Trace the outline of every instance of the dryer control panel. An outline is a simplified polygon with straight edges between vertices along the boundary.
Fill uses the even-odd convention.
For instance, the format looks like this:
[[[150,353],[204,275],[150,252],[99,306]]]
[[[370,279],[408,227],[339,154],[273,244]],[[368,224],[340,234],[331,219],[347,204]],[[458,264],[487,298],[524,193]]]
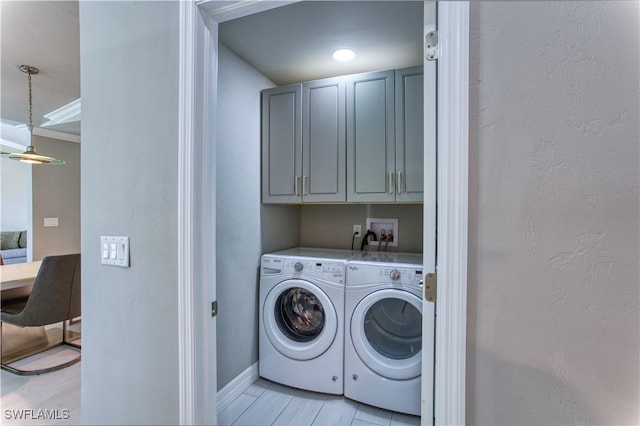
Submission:
[[[394,265],[384,266],[353,262],[349,262],[348,267],[348,273],[347,286],[377,284],[410,285],[419,286],[423,276],[423,270],[421,265],[407,266],[409,265]]]

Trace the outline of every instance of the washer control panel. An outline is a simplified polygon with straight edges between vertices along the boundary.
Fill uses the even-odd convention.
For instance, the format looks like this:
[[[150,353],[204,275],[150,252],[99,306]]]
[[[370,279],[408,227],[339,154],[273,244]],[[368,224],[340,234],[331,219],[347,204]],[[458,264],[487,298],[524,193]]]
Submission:
[[[300,259],[284,259],[284,264],[283,273],[292,273],[311,274],[314,276],[318,276],[323,274],[327,274],[331,276],[338,274],[344,275],[345,269],[345,263],[328,261],[328,262]]]
[[[306,276],[327,279],[344,278],[345,273],[346,262],[297,258],[290,258],[270,257],[264,256],[262,259],[262,266],[261,271],[262,275],[286,274],[295,277]]]

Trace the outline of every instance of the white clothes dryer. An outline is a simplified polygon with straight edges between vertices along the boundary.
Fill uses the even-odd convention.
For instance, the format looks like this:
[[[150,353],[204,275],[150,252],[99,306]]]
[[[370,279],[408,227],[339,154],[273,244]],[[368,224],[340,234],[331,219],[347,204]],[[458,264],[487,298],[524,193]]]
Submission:
[[[344,310],[344,296],[346,273],[346,262],[353,253],[349,251],[297,248],[263,255],[261,260],[259,326],[259,373],[261,377],[286,385],[302,389],[333,394],[343,394]]]
[[[345,376],[344,395],[351,399],[381,408],[414,415],[420,415],[421,405],[422,319],[422,282],[423,278],[422,255],[412,254],[364,252],[347,263],[347,284],[345,294]]]

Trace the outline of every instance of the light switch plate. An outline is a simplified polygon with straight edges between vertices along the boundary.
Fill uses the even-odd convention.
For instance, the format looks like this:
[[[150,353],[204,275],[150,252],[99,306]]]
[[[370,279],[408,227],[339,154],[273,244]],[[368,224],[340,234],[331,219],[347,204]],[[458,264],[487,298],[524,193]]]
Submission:
[[[101,245],[100,249],[101,257],[101,263],[105,265],[125,267],[130,267],[129,258],[129,236],[101,236]]]
[[[44,221],[43,226],[46,227],[58,227],[59,225],[59,218],[55,217],[56,218],[44,218]]]

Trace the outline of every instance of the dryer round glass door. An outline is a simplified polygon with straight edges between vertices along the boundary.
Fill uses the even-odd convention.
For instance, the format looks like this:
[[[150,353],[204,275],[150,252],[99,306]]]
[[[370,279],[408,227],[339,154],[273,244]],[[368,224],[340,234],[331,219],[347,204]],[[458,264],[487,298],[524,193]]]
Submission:
[[[369,294],[356,306],[351,319],[351,340],[358,355],[371,370],[384,377],[396,380],[404,380],[418,377],[421,373],[422,325],[422,308],[420,298],[411,293],[401,290],[385,289]]]
[[[323,353],[331,346],[337,334],[338,320],[336,311],[329,297],[317,286],[307,281],[296,279],[291,279],[279,283],[271,289],[264,301],[263,310],[263,326],[270,342],[279,352],[290,358],[298,360],[307,360],[315,358]]]

